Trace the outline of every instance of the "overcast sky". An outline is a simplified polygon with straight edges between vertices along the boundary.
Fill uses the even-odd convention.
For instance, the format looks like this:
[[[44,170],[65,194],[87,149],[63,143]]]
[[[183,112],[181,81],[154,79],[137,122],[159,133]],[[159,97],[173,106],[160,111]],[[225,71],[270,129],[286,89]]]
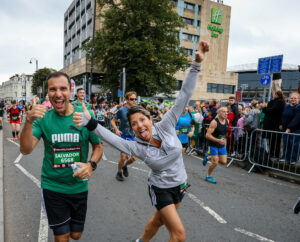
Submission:
[[[58,70],[62,68],[63,62],[63,15],[72,0],[2,0],[0,10],[0,51],[1,55],[0,62],[0,82],[7,81],[10,76],[23,73],[32,74],[35,70],[35,62],[30,65],[29,61],[31,57],[38,59],[39,68],[50,67]],[[228,60],[228,66],[249,63],[256,63],[259,57],[284,54],[284,63],[293,64],[300,64],[300,53],[299,42],[300,44],[299,18],[300,0],[248,0],[223,0],[224,4],[232,6]]]

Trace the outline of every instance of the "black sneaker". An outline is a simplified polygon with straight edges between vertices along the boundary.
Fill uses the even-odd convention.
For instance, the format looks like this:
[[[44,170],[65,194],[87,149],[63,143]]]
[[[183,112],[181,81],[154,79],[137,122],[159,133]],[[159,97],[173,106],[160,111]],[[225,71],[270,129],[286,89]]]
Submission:
[[[129,177],[127,176],[129,175],[127,165],[124,165],[122,169],[123,170],[123,174],[125,177]]]
[[[118,171],[116,175],[116,179],[119,181],[124,181],[124,179],[122,175],[122,172],[120,171]]]
[[[300,210],[300,197],[299,197],[296,202],[293,209],[295,214],[298,214]]]

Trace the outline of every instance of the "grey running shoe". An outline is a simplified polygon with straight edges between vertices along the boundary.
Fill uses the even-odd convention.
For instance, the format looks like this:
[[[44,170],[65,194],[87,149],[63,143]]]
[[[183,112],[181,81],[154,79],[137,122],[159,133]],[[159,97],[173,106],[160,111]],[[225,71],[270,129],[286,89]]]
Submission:
[[[129,177],[127,176],[129,175],[127,165],[124,165],[122,169],[123,170],[123,174],[125,177]]]
[[[299,197],[296,202],[293,208],[295,214],[298,214],[300,210],[300,197]]]
[[[136,242],[143,242],[142,239],[143,238],[138,238],[138,239],[134,241]]]
[[[121,171],[118,171],[116,175],[116,179],[119,181],[124,181],[124,179]]]

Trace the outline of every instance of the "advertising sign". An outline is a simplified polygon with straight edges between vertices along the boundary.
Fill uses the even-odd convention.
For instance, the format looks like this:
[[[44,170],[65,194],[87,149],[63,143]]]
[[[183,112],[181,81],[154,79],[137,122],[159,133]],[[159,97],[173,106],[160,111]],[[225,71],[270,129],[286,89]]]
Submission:
[[[237,102],[241,102],[242,100],[242,98],[241,91],[236,91],[235,95],[236,101]]]

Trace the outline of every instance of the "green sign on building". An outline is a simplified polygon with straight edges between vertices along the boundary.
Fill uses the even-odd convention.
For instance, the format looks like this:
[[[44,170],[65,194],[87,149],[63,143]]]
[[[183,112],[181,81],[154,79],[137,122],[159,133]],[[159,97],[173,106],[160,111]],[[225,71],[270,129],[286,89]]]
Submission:
[[[223,10],[215,9],[217,8],[212,8],[211,11],[211,24],[208,24],[208,29],[212,31],[211,36],[214,38],[216,38],[220,35],[218,34],[222,34],[223,30],[223,29],[217,26],[211,25],[214,24],[218,24],[221,25],[222,23]]]
[[[223,10],[215,9],[217,8],[212,8],[211,11],[211,23],[219,24],[223,24],[222,23]]]

